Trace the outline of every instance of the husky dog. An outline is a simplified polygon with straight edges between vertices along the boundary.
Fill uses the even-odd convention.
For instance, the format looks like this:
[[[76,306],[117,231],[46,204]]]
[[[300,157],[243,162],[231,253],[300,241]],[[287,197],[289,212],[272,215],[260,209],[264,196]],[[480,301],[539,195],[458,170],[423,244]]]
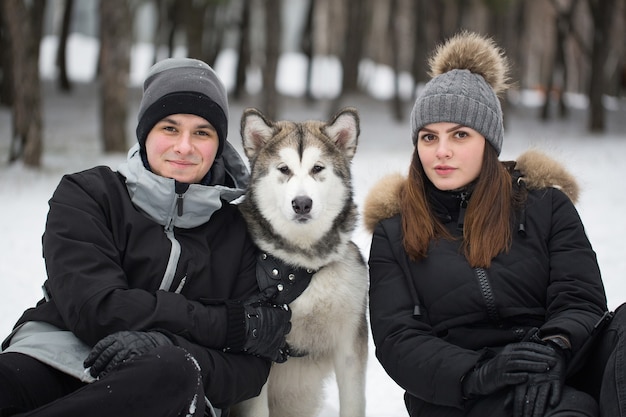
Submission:
[[[363,417],[365,413],[365,380],[368,352],[368,331],[366,319],[367,269],[358,247],[349,239],[358,219],[353,199],[350,164],[356,150],[360,131],[358,112],[352,108],[344,108],[328,122],[314,121],[297,122],[269,120],[256,109],[248,108],[242,114],[241,131],[244,151],[250,162],[252,179],[241,208],[254,240],[262,251],[257,268],[257,275],[261,289],[276,284],[279,290],[277,302],[289,304],[292,311],[292,328],[287,337],[291,357],[284,363],[273,364],[268,381],[259,396],[237,405],[231,412],[236,416],[259,417],[311,417],[317,415],[323,404],[324,381],[335,371],[341,417]]]

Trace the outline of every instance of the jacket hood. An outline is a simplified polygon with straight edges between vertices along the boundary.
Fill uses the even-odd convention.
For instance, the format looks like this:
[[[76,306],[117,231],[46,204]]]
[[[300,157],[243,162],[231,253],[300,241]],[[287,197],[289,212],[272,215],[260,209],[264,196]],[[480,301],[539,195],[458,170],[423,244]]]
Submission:
[[[190,184],[186,191],[180,194],[176,192],[176,180],[154,174],[146,169],[141,158],[139,144],[133,146],[128,153],[127,161],[120,166],[118,170],[126,179],[126,185],[133,203],[149,217],[159,224],[184,228],[190,228],[198,226],[208,221],[214,212],[221,208],[223,200],[230,203],[244,195],[249,179],[249,171],[240,156],[231,144],[227,142],[222,155],[215,163],[212,169],[219,170],[219,176],[224,180],[214,185]],[[179,210],[180,198],[184,199],[183,209]]]
[[[577,182],[573,175],[560,163],[538,150],[529,150],[519,156],[515,162],[515,169],[519,171],[528,189],[540,189],[550,187],[558,188],[566,194],[575,204],[578,200],[580,190]],[[403,174],[396,173],[384,177],[371,188],[364,200],[363,219],[366,230],[372,234],[377,223],[384,219],[392,217],[400,213],[399,200],[400,193],[407,179]]]

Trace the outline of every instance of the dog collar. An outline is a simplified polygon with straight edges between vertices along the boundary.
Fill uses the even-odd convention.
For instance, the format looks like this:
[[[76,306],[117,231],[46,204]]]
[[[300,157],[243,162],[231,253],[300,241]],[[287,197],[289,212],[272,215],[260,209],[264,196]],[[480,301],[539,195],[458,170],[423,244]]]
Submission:
[[[310,269],[292,266],[273,256],[267,253],[263,252],[259,254],[256,269],[257,282],[261,291],[271,286],[277,286],[279,291],[273,301],[278,304],[288,304],[294,301],[307,287],[316,271]]]

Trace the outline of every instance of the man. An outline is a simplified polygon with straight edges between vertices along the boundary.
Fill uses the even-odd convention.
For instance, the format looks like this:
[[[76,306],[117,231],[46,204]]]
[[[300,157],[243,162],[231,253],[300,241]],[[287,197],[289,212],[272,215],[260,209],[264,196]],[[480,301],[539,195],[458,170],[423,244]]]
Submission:
[[[146,77],[136,131],[138,140],[117,172],[103,166],[64,176],[51,199],[42,245],[48,277],[43,287],[45,298],[22,315],[11,335],[5,340],[0,358],[0,415],[42,416],[191,416],[218,415],[232,404],[257,395],[266,380],[272,360],[285,361],[285,336],[290,327],[290,310],[272,303],[272,291],[259,295],[255,274],[255,249],[234,201],[243,194],[249,173],[234,148],[227,142],[228,106],[226,90],[214,71],[202,61],[186,59],[167,59],[154,65]]]

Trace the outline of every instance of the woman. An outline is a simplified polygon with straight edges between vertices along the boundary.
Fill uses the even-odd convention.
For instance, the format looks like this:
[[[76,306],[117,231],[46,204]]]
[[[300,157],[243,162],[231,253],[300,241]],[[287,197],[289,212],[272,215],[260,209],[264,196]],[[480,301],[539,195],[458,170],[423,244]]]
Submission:
[[[410,416],[617,416],[625,408],[624,369],[619,365],[624,352],[622,308],[609,326],[605,294],[596,258],[574,206],[577,190],[575,182],[557,163],[536,152],[526,154],[514,164],[498,161],[503,139],[502,113],[497,94],[506,88],[508,64],[500,49],[489,39],[464,31],[438,48],[430,61],[432,78],[417,98],[412,113],[412,139],[415,147],[408,177],[393,176],[383,180],[371,192],[365,204],[365,221],[373,235],[369,258],[370,274],[370,319],[377,357],[388,373],[406,391],[405,402]],[[617,375],[603,371],[608,361],[612,366]],[[590,356],[602,364],[590,364]]]
[[[103,166],[64,176],[51,198],[43,241],[47,278],[43,286],[45,298],[20,317],[12,334],[5,340],[0,358],[0,415],[43,416],[192,416],[219,415],[232,404],[258,395],[268,376],[271,360],[284,360],[285,335],[290,329],[290,311],[269,301],[271,294],[258,294],[255,269],[256,249],[234,200],[243,195],[249,173],[233,147],[227,142],[228,106],[226,90],[216,73],[204,62],[185,58],[170,58],[155,64],[147,75],[136,128],[138,143],[129,151],[127,161],[116,171]]]

